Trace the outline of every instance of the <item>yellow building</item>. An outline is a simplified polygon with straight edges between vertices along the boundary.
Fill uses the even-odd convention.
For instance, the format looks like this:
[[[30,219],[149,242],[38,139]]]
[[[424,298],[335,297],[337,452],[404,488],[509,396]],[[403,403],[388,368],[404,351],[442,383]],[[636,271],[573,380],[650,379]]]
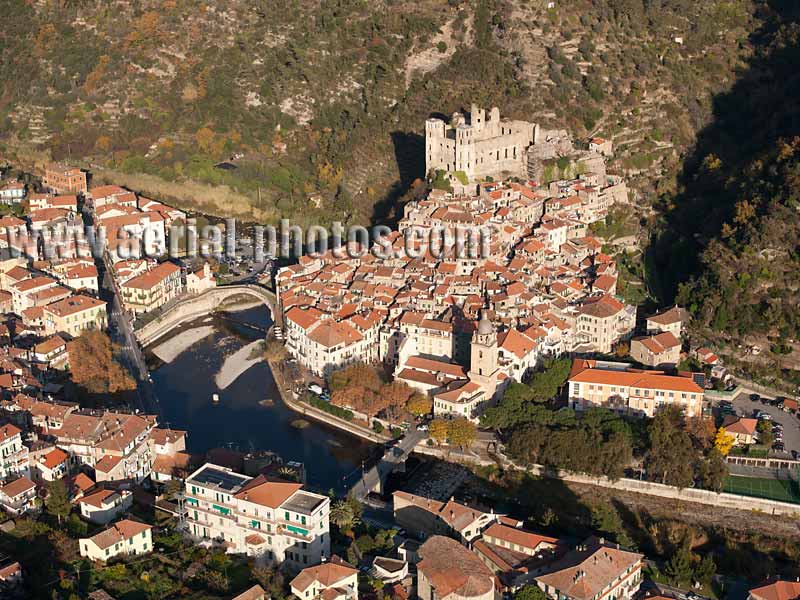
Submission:
[[[75,338],[84,331],[94,329],[103,329],[107,323],[106,303],[98,299],[86,295],[78,294],[58,301],[43,307],[43,318],[46,336],[56,333],[67,333]]]
[[[127,281],[119,287],[126,309],[138,315],[158,308],[180,294],[181,286],[181,272],[178,266],[168,262],[164,262],[152,269]]]

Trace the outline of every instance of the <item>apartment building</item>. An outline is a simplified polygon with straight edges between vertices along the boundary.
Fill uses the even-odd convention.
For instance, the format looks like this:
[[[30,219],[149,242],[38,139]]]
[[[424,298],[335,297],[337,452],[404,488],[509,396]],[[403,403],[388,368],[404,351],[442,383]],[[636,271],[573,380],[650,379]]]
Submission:
[[[0,427],[0,479],[4,479],[16,475],[29,475],[29,452],[27,447],[23,445],[22,441],[21,430],[13,424],[7,424]]]
[[[207,463],[185,479],[188,533],[202,540],[215,540],[227,542],[229,551],[253,556],[268,563],[286,565],[291,569],[300,569],[317,564],[330,556],[329,512],[330,498],[302,490],[302,484],[271,480],[261,474],[254,478],[239,474],[227,468]]]
[[[594,537],[588,539],[551,566],[547,573],[536,577],[537,585],[553,600],[630,600],[638,593],[642,580],[642,568],[644,555],[620,549],[618,545]]]
[[[125,308],[137,315],[146,313],[160,307],[179,295],[181,291],[181,272],[178,266],[169,262],[164,262],[145,272],[128,280],[119,287]]]
[[[371,363],[378,359],[378,333],[377,322],[363,332],[347,321],[334,321],[324,313],[313,307],[305,308],[294,307],[286,312],[287,340],[287,349],[311,372],[322,377],[326,376],[333,370],[357,362]]]
[[[48,431],[50,435],[55,437],[58,446],[68,452],[76,463],[88,465],[95,469],[97,481],[122,480],[132,480],[139,482],[150,475],[154,459],[153,443],[150,434],[156,423],[154,417],[111,412],[96,413],[85,411],[83,412],[71,412],[64,417],[60,427],[50,427]]]
[[[86,172],[78,168],[56,164],[46,166],[43,178],[43,185],[55,194],[73,194],[86,193],[88,189]]]
[[[75,337],[79,336],[82,332],[88,330],[105,328],[107,320],[106,303],[98,299],[81,294],[77,294],[47,305],[43,307],[43,318],[45,334],[49,335],[59,333],[65,333]]]
[[[568,395],[569,406],[579,412],[591,407],[603,407],[626,415],[653,417],[658,410],[668,406],[678,406],[687,417],[702,416],[704,391],[695,381],[691,374],[674,376],[667,375],[662,371],[652,371],[636,369],[627,363],[622,363],[577,359],[573,363],[572,369],[568,382],[569,388]]]
[[[118,555],[135,555],[142,554],[152,551],[153,547],[152,540],[152,526],[127,519],[123,519],[105,530],[89,538],[81,538],[79,541],[80,555],[96,561],[105,562]]]
[[[636,317],[636,307],[626,305],[609,295],[604,295],[587,300],[577,309],[576,324],[576,351],[610,354],[614,344],[629,337],[634,332]]]

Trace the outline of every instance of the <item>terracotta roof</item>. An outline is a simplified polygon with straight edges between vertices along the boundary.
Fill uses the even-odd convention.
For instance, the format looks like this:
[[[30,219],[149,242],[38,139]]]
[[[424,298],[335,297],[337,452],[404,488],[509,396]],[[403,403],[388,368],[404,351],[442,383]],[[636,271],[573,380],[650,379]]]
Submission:
[[[11,498],[13,498],[23,493],[35,488],[34,482],[27,477],[23,476],[11,482],[0,488],[0,492]]]
[[[541,544],[550,545],[554,545],[558,543],[558,539],[533,533],[517,528],[504,525],[498,523],[494,523],[482,533],[484,537],[488,536],[512,543],[522,547],[534,550]]]
[[[95,466],[95,470],[105,473],[109,473],[121,462],[122,458],[121,456],[113,455],[105,455],[101,460],[97,462]]]
[[[97,545],[101,550],[109,548],[115,544],[129,539],[145,531],[152,529],[150,525],[126,519],[123,519],[105,530],[97,534],[89,539]]]
[[[186,431],[164,428],[155,428],[150,431],[150,436],[156,445],[165,445],[168,443],[172,443],[186,436],[187,432]]]
[[[68,460],[69,455],[60,448],[54,448],[52,451],[42,457],[40,464],[51,470]]]
[[[80,501],[80,503],[88,504],[97,508],[103,508],[103,504],[113,500],[114,497],[119,495],[115,490],[102,489],[83,497]]]
[[[672,308],[647,318],[647,320],[662,325],[668,325],[685,321],[687,317],[685,310],[674,305]]]
[[[286,318],[300,326],[302,329],[307,330],[316,323],[323,317],[324,313],[318,309],[311,307],[302,308],[298,307],[292,307],[286,314]]]
[[[11,424],[7,424],[0,427],[0,443],[16,435],[21,433],[21,430],[15,426]]]
[[[800,582],[782,581],[782,580],[750,590],[751,596],[759,600],[794,600],[800,596]]]
[[[566,555],[551,567],[552,571],[536,578],[538,582],[553,587],[560,594],[579,600],[591,600],[619,577],[624,575],[629,568],[641,562],[643,555],[620,549],[595,538],[590,538],[582,546]]]
[[[444,373],[453,377],[462,378],[466,378],[466,371],[462,366],[444,361],[436,360],[418,356],[412,356],[408,358],[405,366],[410,369],[414,369],[424,371],[428,371],[436,373]]]
[[[175,274],[181,272],[178,266],[168,262],[164,262],[152,269],[133,278],[122,284],[122,287],[140,289],[150,289]]]
[[[247,482],[247,483],[235,496],[236,498],[272,508],[277,508],[297,491],[302,488],[302,484],[284,482],[270,481],[261,475]]]
[[[724,419],[722,426],[728,433],[740,435],[747,435],[751,436],[755,434],[758,422],[757,419],[751,418],[741,418],[731,415],[730,415]]]
[[[58,335],[54,335],[33,347],[36,354],[47,354],[62,347],[66,347],[66,342]]]
[[[45,306],[45,311],[49,312],[60,317],[68,316],[101,306],[105,306],[106,303],[98,299],[80,294],[66,298]]]
[[[264,589],[260,585],[256,584],[241,594],[238,595],[231,600],[262,600],[267,597]]]
[[[345,562],[334,554],[329,561],[325,563],[303,569],[291,582],[291,587],[300,591],[304,591],[315,582],[326,588],[334,587],[338,583],[349,577],[358,573],[357,569]]]
[[[573,364],[573,370],[568,381],[582,383],[625,386],[635,388],[665,390],[695,393],[702,393],[703,389],[698,386],[692,378],[679,376],[669,376],[660,371],[614,370],[607,370],[599,368],[594,368],[594,361],[587,361],[575,360]]]
[[[417,566],[418,571],[422,573],[435,590],[435,596],[442,599],[453,593],[461,598],[479,597],[491,593],[494,588],[494,576],[478,556],[453,539],[441,536],[432,536],[419,548],[418,553],[421,559]]]

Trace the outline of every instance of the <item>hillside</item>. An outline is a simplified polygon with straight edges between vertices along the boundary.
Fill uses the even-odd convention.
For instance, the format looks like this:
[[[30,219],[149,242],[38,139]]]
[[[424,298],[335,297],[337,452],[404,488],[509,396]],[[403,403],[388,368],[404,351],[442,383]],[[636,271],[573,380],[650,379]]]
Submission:
[[[664,197],[659,207],[660,217],[651,254],[659,276],[660,292],[666,301],[675,297],[693,312],[696,337],[710,341],[720,348],[730,364],[744,368],[759,378],[770,382],[782,377],[800,385],[800,313],[797,309],[800,293],[800,123],[796,105],[800,99],[800,44],[800,8],[792,2],[773,2],[761,7],[761,27],[752,34],[756,51],[731,90],[715,99],[714,119],[699,134],[697,146],[687,160],[675,194]],[[757,347],[755,352],[743,351],[745,346]]]
[[[613,138],[620,152],[614,169],[639,176],[640,189],[670,190],[682,156],[711,114],[711,98],[731,85],[735,70],[750,53],[747,34],[755,28],[752,0],[717,0],[700,4],[686,0],[574,0],[547,10],[544,0],[424,0],[420,2],[280,0],[271,2],[175,0],[76,2],[9,0],[7,27],[0,34],[0,128],[5,154],[42,158],[41,151],[110,173],[186,206],[248,216],[265,222],[283,216],[323,223],[334,218],[363,222],[392,219],[398,200],[414,178],[424,175],[419,133],[424,119],[433,112],[448,114],[473,102],[500,106],[502,113],[564,128],[580,138],[595,133]],[[160,181],[230,186],[225,201],[180,185],[155,185]],[[307,199],[315,193],[324,198],[318,210]],[[232,161],[233,170],[213,168],[220,161]]]

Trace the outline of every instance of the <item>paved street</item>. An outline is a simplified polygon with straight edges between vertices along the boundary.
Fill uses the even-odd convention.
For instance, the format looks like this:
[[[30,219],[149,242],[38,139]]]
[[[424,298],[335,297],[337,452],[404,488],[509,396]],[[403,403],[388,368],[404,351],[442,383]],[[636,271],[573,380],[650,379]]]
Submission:
[[[754,409],[758,409],[768,413],[773,417],[773,422],[780,423],[784,428],[784,442],[787,452],[791,452],[793,450],[800,451],[800,420],[793,414],[769,405],[765,405],[757,401],[755,402],[750,399],[750,393],[741,392],[733,401],[733,406],[747,417],[752,417]]]
[[[113,342],[119,345],[122,351],[120,358],[136,382],[137,390],[138,410],[150,414],[160,415],[160,407],[151,382],[143,354],[134,335],[131,324],[121,305],[118,292],[105,256],[94,259],[98,271],[99,295],[102,300],[108,303],[108,332]],[[88,213],[83,212],[84,224],[93,224],[93,219]]]

